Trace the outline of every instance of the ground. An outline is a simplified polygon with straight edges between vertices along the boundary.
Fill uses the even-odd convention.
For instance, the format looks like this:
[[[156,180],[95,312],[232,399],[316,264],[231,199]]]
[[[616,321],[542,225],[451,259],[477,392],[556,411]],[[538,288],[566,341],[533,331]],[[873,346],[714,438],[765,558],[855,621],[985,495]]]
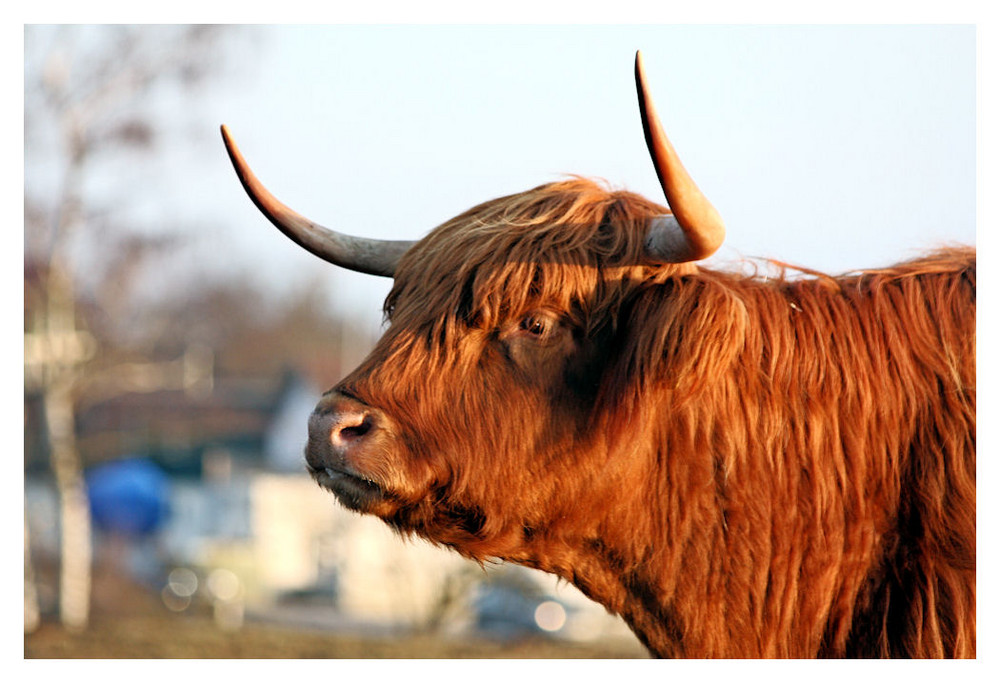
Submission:
[[[56,624],[45,623],[35,632],[24,636],[24,658],[136,659],[181,658],[187,659],[244,658],[266,659],[331,658],[369,659],[382,658],[629,658],[646,656],[632,644],[583,645],[549,640],[528,640],[504,644],[484,640],[445,638],[422,635],[377,638],[304,631],[250,623],[239,631],[229,632],[218,629],[210,618],[164,615],[157,615],[94,619],[90,627],[82,633],[72,635]]]
[[[580,644],[542,637],[508,642],[493,641],[471,637],[442,636],[425,633],[374,635],[344,629],[334,632],[290,627],[248,618],[240,630],[225,630],[216,625],[208,609],[178,614],[168,611],[156,595],[121,577],[97,571],[94,577],[91,618],[88,628],[78,633],[69,632],[59,625],[55,614],[47,614],[38,630],[24,635],[24,659],[331,659],[520,658],[634,658],[648,656],[637,641]]]

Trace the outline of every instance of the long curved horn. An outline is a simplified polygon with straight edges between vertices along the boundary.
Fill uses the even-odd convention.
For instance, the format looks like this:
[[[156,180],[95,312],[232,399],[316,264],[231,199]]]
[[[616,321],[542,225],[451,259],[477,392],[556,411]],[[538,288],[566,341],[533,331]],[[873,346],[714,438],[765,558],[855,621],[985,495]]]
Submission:
[[[330,230],[307,219],[277,200],[253,174],[233,140],[227,127],[223,124],[221,131],[226,148],[241,183],[255,205],[278,229],[293,241],[320,258],[347,269],[374,275],[392,277],[401,256],[413,245],[413,241],[392,241],[361,238],[343,234]]]
[[[652,261],[663,263],[681,263],[707,258],[719,248],[724,240],[725,230],[722,218],[687,173],[663,130],[647,88],[641,53],[637,51],[635,61],[635,78],[645,138],[659,180],[672,214],[652,219],[646,239],[647,254]]]

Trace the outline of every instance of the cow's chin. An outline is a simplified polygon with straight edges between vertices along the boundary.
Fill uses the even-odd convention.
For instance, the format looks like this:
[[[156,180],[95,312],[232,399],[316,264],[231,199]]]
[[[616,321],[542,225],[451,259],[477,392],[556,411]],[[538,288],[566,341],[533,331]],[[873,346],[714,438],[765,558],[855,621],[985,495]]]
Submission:
[[[310,468],[311,475],[320,486],[332,492],[341,504],[350,509],[361,513],[378,514],[391,505],[391,497],[386,490],[373,481],[342,469],[328,468],[322,468],[318,469]]]

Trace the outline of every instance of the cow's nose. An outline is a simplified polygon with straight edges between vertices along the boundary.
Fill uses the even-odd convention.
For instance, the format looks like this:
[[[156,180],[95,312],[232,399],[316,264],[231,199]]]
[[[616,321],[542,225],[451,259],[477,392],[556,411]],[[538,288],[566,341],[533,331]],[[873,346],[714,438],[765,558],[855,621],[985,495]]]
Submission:
[[[325,461],[310,463],[316,465],[329,466],[344,462],[351,451],[362,446],[378,429],[381,418],[378,411],[350,397],[335,393],[324,397],[316,407],[309,419],[309,436],[311,459]]]

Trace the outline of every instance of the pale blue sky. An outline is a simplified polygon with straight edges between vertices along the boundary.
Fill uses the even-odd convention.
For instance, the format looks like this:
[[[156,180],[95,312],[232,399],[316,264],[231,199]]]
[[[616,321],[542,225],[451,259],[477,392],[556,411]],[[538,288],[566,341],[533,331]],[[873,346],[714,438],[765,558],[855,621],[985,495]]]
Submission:
[[[654,96],[667,131],[692,174],[727,220],[727,243],[712,262],[721,265],[744,256],[773,257],[830,272],[885,265],[945,242],[975,243],[976,175],[976,46],[973,26],[778,26],[774,27],[646,26],[505,27],[499,26],[317,27],[266,27],[258,54],[247,61],[252,74],[215,104],[260,178],[284,201],[317,221],[348,232],[386,238],[418,238],[440,222],[478,202],[577,172],[662,199],[644,144],[635,99],[632,64],[635,49],[643,50]],[[267,257],[265,272],[280,279],[307,272],[323,272],[339,305],[376,314],[389,282],[336,271],[297,248],[270,227],[245,197],[220,153],[201,185],[240,240],[237,251]]]

